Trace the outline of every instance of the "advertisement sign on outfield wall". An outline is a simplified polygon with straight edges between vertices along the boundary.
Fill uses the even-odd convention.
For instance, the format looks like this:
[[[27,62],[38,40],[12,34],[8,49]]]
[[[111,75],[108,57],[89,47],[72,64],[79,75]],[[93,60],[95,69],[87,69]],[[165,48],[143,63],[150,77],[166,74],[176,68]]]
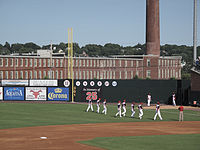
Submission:
[[[0,100],[3,100],[3,87],[0,87]]]
[[[4,100],[24,100],[24,87],[4,87]]]
[[[58,86],[58,81],[56,80],[30,80],[30,86]]]
[[[28,86],[28,80],[2,80],[2,86],[14,86],[12,85],[17,86]]]
[[[57,101],[68,101],[69,99],[69,88],[64,88],[59,87],[55,88],[48,88],[48,100],[52,101],[56,100]]]
[[[46,100],[46,87],[26,87],[26,100]]]

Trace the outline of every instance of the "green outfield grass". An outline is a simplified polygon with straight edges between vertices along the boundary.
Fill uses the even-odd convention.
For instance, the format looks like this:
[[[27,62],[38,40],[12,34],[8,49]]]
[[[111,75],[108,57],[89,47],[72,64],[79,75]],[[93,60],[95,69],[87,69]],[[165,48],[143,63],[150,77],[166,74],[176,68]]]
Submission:
[[[73,104],[69,103],[65,104],[50,104],[28,103],[0,103],[0,129],[13,128],[27,127],[34,126],[59,125],[70,124],[86,124],[91,123],[126,122],[133,122],[148,121],[146,122],[152,121],[155,111],[156,110],[144,110],[144,116],[142,120],[138,119],[138,110],[136,109],[135,119],[130,117],[131,113],[129,104],[127,107],[127,116],[122,118],[114,117],[117,110],[117,105],[108,105],[108,114],[106,115],[102,114],[98,114],[94,112],[85,112],[86,108],[87,108],[87,104]],[[162,118],[163,116],[163,121],[178,121],[178,110],[161,110]],[[184,110],[184,121],[200,121],[200,112],[189,110]],[[96,105],[94,105],[94,109],[96,112]],[[102,112],[102,106],[101,109]]]
[[[85,144],[110,150],[128,150],[132,149],[137,150],[183,150],[199,150],[200,146],[200,141],[199,143],[200,135],[200,134],[190,134],[188,135],[163,135],[143,136],[135,136],[115,137],[99,137],[89,141],[79,141],[79,143]]]

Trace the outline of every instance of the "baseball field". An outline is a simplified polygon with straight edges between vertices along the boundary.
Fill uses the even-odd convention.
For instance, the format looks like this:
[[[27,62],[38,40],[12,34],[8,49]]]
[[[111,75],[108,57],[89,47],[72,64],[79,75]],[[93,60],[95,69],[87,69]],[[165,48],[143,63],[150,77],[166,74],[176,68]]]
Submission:
[[[108,104],[108,111],[107,115],[97,113],[92,111],[86,112],[87,104],[85,103],[63,103],[59,104],[55,103],[24,103],[0,102],[0,149],[5,150],[19,150],[48,149],[57,150],[76,149],[80,150],[85,149],[97,150],[98,149],[124,150],[135,149],[141,150],[146,149],[150,150],[161,149],[168,149],[172,150],[177,149],[185,149],[196,150],[200,148],[200,109],[195,107],[185,107],[184,114],[184,121],[179,123],[178,118],[179,113],[177,107],[161,105],[161,114],[164,120],[160,121],[158,118],[155,122],[153,119],[155,112],[155,105],[150,107],[144,107],[144,115],[142,120],[138,119],[138,110],[136,109],[135,118],[131,118],[130,104],[127,105],[127,113],[126,117],[118,118],[120,117],[115,117],[117,110],[116,104]],[[93,104],[95,112],[97,106]]]

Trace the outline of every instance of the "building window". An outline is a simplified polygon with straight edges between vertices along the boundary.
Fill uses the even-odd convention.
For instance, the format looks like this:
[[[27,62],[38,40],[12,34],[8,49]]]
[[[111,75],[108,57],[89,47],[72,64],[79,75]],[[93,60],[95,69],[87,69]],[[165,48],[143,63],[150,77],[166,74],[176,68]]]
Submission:
[[[133,61],[131,61],[131,67],[133,67]]]
[[[10,79],[13,79],[13,71],[10,71]]]
[[[96,67],[96,60],[94,60],[93,63],[94,67]]]
[[[90,67],[92,67],[92,58],[90,61]]]
[[[109,60],[107,60],[107,67],[111,66],[109,64]]]
[[[121,70],[119,73],[119,79],[121,79]]]
[[[131,71],[131,79],[133,79],[133,71]]]
[[[3,58],[0,58],[0,66],[3,67]]]
[[[43,59],[43,67],[46,67],[46,59]]]
[[[43,78],[46,78],[46,71],[43,71]]]
[[[139,61],[136,61],[136,67],[139,67]]]
[[[10,66],[13,67],[13,57],[11,60]]]
[[[56,79],[59,79],[59,75],[57,69],[56,72]]]
[[[109,79],[109,71],[107,71],[107,78],[105,79]]]
[[[39,67],[43,66],[42,65],[42,61],[43,60],[39,59]]]
[[[31,58],[30,60],[30,67],[34,66],[33,65],[33,62],[32,64],[33,60]]]
[[[125,67],[127,67],[127,61],[125,61]]]
[[[99,67],[99,60],[97,60],[97,67]]]
[[[158,66],[160,66],[160,58],[158,61]]]
[[[8,71],[5,71],[5,79],[8,79]]]
[[[33,77],[32,75],[32,71],[30,71],[30,79],[34,78]]]
[[[5,61],[5,66],[8,67],[8,58],[6,58]]]
[[[23,79],[23,71],[20,71],[20,79]]]
[[[178,72],[176,72],[176,78],[178,78]]]
[[[114,70],[113,75],[113,79],[115,79],[116,74]]]
[[[167,72],[165,68],[165,80],[167,77]]]
[[[3,79],[3,71],[0,71],[0,79]]]
[[[83,79],[87,79],[85,77],[85,71],[83,71]]]
[[[21,58],[20,61],[20,66],[23,67],[23,58]]]
[[[51,71],[48,71],[48,77],[50,80],[51,76]]]
[[[112,79],[112,71],[110,71],[110,79]]]
[[[60,60],[56,59],[56,67],[59,67],[59,61]]]
[[[175,77],[175,70],[173,68],[173,77]]]
[[[50,67],[50,59],[48,59],[48,63],[47,61],[48,64],[48,67]]]
[[[113,67],[115,67],[115,60],[113,60]]]
[[[25,67],[28,67],[28,59],[25,59]]]
[[[89,60],[87,60],[87,68],[89,65]]]
[[[100,67],[103,67],[103,60],[100,60]]]
[[[164,70],[162,69],[161,77],[162,76],[161,78],[163,79],[164,77]]]
[[[87,71],[87,79],[89,79],[89,71]]]
[[[85,67],[85,60],[80,60],[79,59],[79,64],[80,68],[82,64],[83,63],[83,67]],[[84,61],[82,62],[80,61]]]
[[[28,79],[28,71],[25,71],[25,79]]]
[[[39,79],[43,78],[42,77],[42,73],[43,72],[39,71]]]
[[[127,71],[125,71],[125,79],[127,79]]]
[[[55,65],[54,61],[56,60],[52,59],[52,66],[50,67],[54,67],[54,63]]]
[[[106,71],[104,71],[103,74],[103,79],[106,79]]]
[[[160,73],[161,73],[159,68],[158,71],[158,79],[160,79]]]
[[[18,79],[18,71],[15,71],[15,79]]]
[[[63,67],[63,59],[60,59],[60,67]],[[78,64],[77,63],[77,65],[78,65]]]
[[[97,79],[99,79],[99,71],[97,71]]]
[[[112,60],[110,60],[110,67],[112,67]]]
[[[37,79],[37,71],[34,71],[34,79]]]
[[[63,79],[63,72],[64,71],[60,70],[60,79]]]
[[[15,58],[15,67],[18,67],[18,58]]]
[[[167,60],[167,65],[169,68],[169,60]]]
[[[79,73],[79,79],[82,79],[82,75],[80,70]]]
[[[169,78],[169,69],[167,69],[167,78]]]
[[[34,59],[34,67],[37,67],[37,59]]]
[[[150,59],[147,59],[147,67],[150,67]]]
[[[96,79],[96,71],[93,71],[93,79]]]
[[[106,67],[106,60],[104,60],[103,63],[103,67]]]
[[[119,60],[119,67],[121,67],[121,60]]]
[[[151,70],[147,70],[146,75],[147,78],[151,78]]]
[[[90,71],[90,79],[94,78],[93,77],[92,75],[92,71]]]

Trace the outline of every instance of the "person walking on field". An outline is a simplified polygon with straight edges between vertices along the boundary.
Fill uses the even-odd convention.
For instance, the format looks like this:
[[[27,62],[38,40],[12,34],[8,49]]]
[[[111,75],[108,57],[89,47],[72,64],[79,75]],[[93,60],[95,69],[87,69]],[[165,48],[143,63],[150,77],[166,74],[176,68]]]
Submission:
[[[122,117],[121,114],[121,101],[118,101],[118,106],[117,104],[118,111],[115,116],[119,116],[118,115],[121,117]]]
[[[151,95],[152,94],[148,93],[147,98],[147,106],[150,107],[151,99]]]
[[[131,106],[131,110],[132,112],[131,117],[134,118],[135,110],[134,108],[135,102],[132,102]]]
[[[139,112],[139,119],[142,119],[143,113],[142,103],[141,102],[138,106]]]
[[[100,109],[100,102],[101,98],[100,97],[97,101],[97,113],[99,113]]]
[[[124,100],[122,104],[123,111],[122,114],[124,117],[126,114],[126,100]]]
[[[173,91],[172,98],[173,106],[176,106],[176,96],[174,92]]]
[[[89,100],[88,103],[88,107],[86,111],[87,113],[91,107],[92,112],[93,111],[95,111],[93,109],[92,100]]]
[[[179,112],[179,121],[183,121],[183,113],[184,107],[182,105],[178,108]]]
[[[104,113],[106,116],[107,112],[106,101],[106,100],[105,98],[103,104],[104,110],[101,112]]]
[[[161,103],[157,102],[156,109],[156,114],[155,112],[154,120],[156,120],[157,116],[158,115],[161,121],[162,119],[160,111],[160,104]]]

